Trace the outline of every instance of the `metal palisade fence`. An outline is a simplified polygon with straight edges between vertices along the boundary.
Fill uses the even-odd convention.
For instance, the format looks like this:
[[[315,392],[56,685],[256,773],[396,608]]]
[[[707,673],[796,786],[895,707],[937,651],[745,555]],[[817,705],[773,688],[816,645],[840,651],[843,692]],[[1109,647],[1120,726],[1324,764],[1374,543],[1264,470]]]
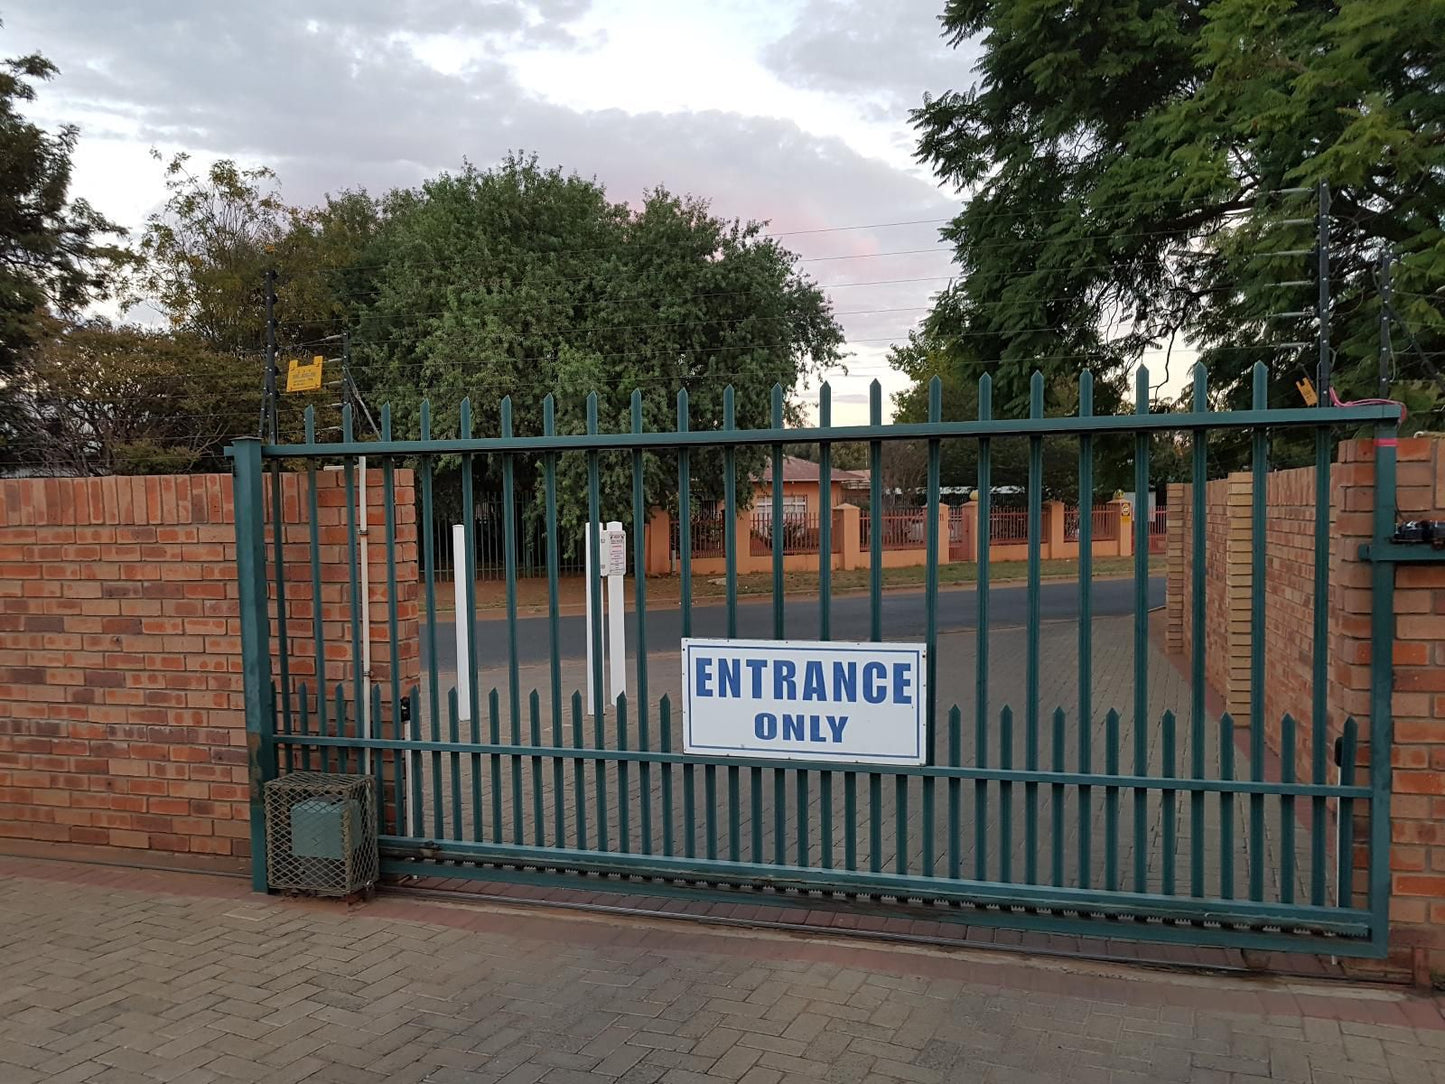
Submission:
[[[860,907],[917,907],[964,922],[1104,936],[1364,955],[1383,953],[1388,889],[1389,758],[1356,764],[1357,724],[1343,720],[1338,766],[1327,765],[1329,480],[1332,428],[1372,426],[1380,438],[1376,542],[1392,533],[1395,408],[1388,405],[1269,409],[1260,366],[1251,410],[1211,411],[1199,367],[1188,411],[1150,413],[1147,372],[1138,371],[1135,414],[1095,416],[1090,374],[1082,374],[1077,416],[1045,417],[1042,378],[1035,375],[1028,418],[994,418],[989,376],[980,378],[978,418],[945,423],[936,380],[926,424],[883,424],[881,389],[874,383],[867,425],[834,426],[826,384],[812,428],[784,428],[783,390],[774,388],[770,428],[736,429],[732,388],[726,389],[721,427],[694,430],[684,390],[671,431],[643,431],[643,394],[633,393],[630,432],[599,432],[596,397],[588,398],[585,433],[557,434],[549,396],[541,434],[513,434],[510,401],[501,402],[500,437],[471,437],[471,404],[463,404],[460,434],[434,437],[425,406],[416,436],[396,437],[385,411],[380,441],[356,441],[346,417],[341,440],[270,446],[243,439],[234,446],[248,730],[257,785],[291,767],[375,775],[383,871],[485,878],[568,884],[623,877],[635,891]],[[926,578],[918,634],[926,645],[926,756],[920,766],[683,753],[676,685],[678,644],[705,623],[727,639],[746,626],[774,640],[843,638],[879,642],[888,634],[882,530],[868,532],[864,597],[835,598],[833,561],[822,560],[805,600],[787,594],[783,445],[816,443],[821,486],[808,548],[833,554],[832,445],[862,441],[870,450],[869,515],[883,523],[882,448],[900,439],[927,444]],[[569,458],[585,477],[585,522],[603,520],[602,461],[631,466],[630,534],[639,539],[648,517],[644,467],[659,460],[676,474],[677,597],[650,608],[643,553],[634,547],[634,682],[626,695],[606,696],[601,622],[593,624],[590,687],[559,597],[559,476]],[[1095,440],[1131,443],[1135,494],[1149,493],[1151,442],[1168,439],[1189,448],[1194,563],[1188,585],[1195,645],[1190,674],[1169,679],[1151,658],[1149,517],[1132,518],[1134,564],[1121,611],[1102,615],[1092,558]],[[315,604],[307,656],[326,661],[339,639],[364,656],[355,474],[363,457],[381,466],[386,554],[386,635],[392,662],[408,654],[398,639],[394,471],[413,466],[420,493],[422,679],[405,688],[396,665],[375,685],[352,663],[343,682],[296,680],[294,619],[296,598],[322,598],[318,548],[326,541],[346,547],[348,620],[326,626]],[[502,480],[502,517],[515,515],[518,465],[541,477],[549,609],[525,627],[517,608],[517,531],[504,523],[505,615],[487,625],[488,655],[480,657],[473,574],[456,620],[472,631],[456,673],[439,645],[448,626],[435,581],[434,468],[459,461],[460,507],[472,508],[476,471],[495,465]],[[1313,695],[1308,718],[1278,720],[1278,760],[1265,747],[1265,487],[1270,434],[1312,432],[1319,483],[1314,549]],[[1205,496],[1211,435],[1250,440],[1254,523],[1250,718],[1241,725],[1206,710]],[[990,612],[1006,598],[990,580],[990,530],[979,531],[975,587],[968,595],[938,591],[941,451],[951,441],[977,444],[978,523],[991,522],[993,446],[1004,439],[1028,443],[1027,558],[1019,630],[998,628]],[[718,531],[727,564],[715,608],[693,598],[695,456],[720,455],[722,523],[737,522],[742,450],[771,456],[772,500],[754,513],[771,518],[772,607],[739,604],[736,530]],[[1045,585],[1040,550],[1045,437],[1078,441],[1078,584]],[[1369,741],[1389,748],[1389,623],[1376,621]],[[346,530],[317,527],[317,469],[339,466],[345,477]],[[281,529],[280,485],[267,503],[266,471],[302,472],[302,513],[292,533]],[[1071,601],[1072,624],[1045,622],[1044,590]],[[1296,740],[1305,727],[1313,760],[1309,779],[1296,779]],[[1391,613],[1391,580],[1376,577],[1375,613]],[[597,573],[585,585],[597,613],[604,585]],[[267,883],[259,833],[254,880]],[[601,569],[595,535],[589,567]]]

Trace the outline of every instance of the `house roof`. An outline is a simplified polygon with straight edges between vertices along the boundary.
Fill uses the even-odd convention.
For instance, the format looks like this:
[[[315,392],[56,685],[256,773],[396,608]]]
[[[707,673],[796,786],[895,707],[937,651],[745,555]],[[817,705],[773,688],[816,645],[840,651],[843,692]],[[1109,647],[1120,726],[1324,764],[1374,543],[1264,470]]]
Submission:
[[[819,465],[815,462],[794,456],[783,456],[783,479],[784,483],[803,482],[818,482],[820,478]],[[831,473],[833,482],[843,482],[867,478],[867,472],[858,472],[834,468]],[[762,484],[770,483],[772,476],[771,471],[766,471],[754,480]]]

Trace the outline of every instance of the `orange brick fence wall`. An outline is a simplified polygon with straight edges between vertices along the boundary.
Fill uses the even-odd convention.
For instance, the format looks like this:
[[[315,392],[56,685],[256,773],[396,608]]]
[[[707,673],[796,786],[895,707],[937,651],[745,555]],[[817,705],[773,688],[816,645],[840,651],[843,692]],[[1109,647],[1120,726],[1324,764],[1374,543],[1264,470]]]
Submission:
[[[1395,571],[1392,717],[1394,725],[1391,842],[1390,969],[1445,972],[1445,564],[1405,564]],[[1279,753],[1279,720],[1287,711],[1300,721],[1296,762],[1299,779],[1310,779],[1312,687],[1314,468],[1274,472],[1268,478],[1265,550],[1265,732],[1272,751]],[[1358,550],[1372,539],[1375,486],[1374,443],[1368,439],[1343,442],[1331,474],[1327,719],[1328,739],[1339,736],[1346,716],[1356,717],[1362,740],[1369,734],[1371,655],[1371,565],[1359,559]],[[1206,673],[1211,688],[1241,725],[1249,723],[1252,478],[1246,473],[1210,482],[1206,502]],[[1174,485],[1169,490],[1168,595],[1164,633],[1167,648],[1192,658],[1190,579],[1193,561],[1190,486]],[[1397,502],[1400,518],[1445,519],[1445,440],[1415,438],[1398,441]],[[1366,823],[1357,823],[1356,893],[1364,893]],[[1373,750],[1363,749],[1360,760],[1366,771]]]
[[[248,794],[231,478],[226,475],[0,480],[0,842],[36,841],[201,856],[241,869],[249,853]],[[351,671],[349,582],[345,541],[345,497],[340,473],[322,472],[318,477],[322,545],[322,604],[328,632],[327,681],[347,681]],[[287,526],[287,592],[293,680],[315,681],[310,581],[301,475],[284,475],[282,488]],[[417,562],[411,473],[397,471],[398,571],[404,670],[415,674]],[[378,544],[370,550],[373,668],[379,680],[389,672],[385,616],[385,548]],[[374,528],[383,523],[380,471],[368,476],[369,518]]]

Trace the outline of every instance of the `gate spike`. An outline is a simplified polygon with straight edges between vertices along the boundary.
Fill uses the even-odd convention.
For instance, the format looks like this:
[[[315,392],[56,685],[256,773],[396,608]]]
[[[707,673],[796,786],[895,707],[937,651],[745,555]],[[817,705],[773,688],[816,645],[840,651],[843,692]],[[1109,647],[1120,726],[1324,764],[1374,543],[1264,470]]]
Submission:
[[[314,445],[316,432],[315,423],[315,409],[313,405],[309,405],[305,408],[304,418],[305,443]]]
[[[1194,363],[1193,372],[1193,409],[1197,412],[1207,411],[1208,407],[1207,391],[1208,377],[1208,369],[1202,361]]]
[[[1030,418],[1041,418],[1043,414],[1044,380],[1042,371],[1035,369],[1030,380]]]
[[[389,402],[382,405],[381,412],[381,439],[388,442],[392,439],[391,416],[391,406]]]
[[[735,428],[735,393],[733,385],[730,383],[724,387],[723,402],[723,428],[730,430]]]
[[[470,395],[462,400],[460,407],[460,433],[462,439],[467,439],[471,437],[472,426],[471,403]]]
[[[425,440],[431,439],[431,406],[429,398],[424,398],[421,403],[420,408],[420,439]]]
[[[940,420],[935,415],[941,416],[942,388],[941,377],[936,373],[929,381],[929,400],[930,420],[935,421]]]
[[[1092,371],[1086,368],[1081,371],[1079,379],[1079,417],[1093,416],[1093,391],[1094,377]],[[1083,502],[1083,497],[1081,493],[1081,507]]]
[[[513,412],[511,399],[509,395],[502,398],[500,406],[501,437],[508,438],[512,436]]]
[[[978,414],[979,420],[987,420],[992,418],[992,378],[988,372],[984,372],[979,378],[979,395]]]
[[[354,438],[353,429],[352,409],[351,404],[347,403],[342,406],[342,429],[344,442],[352,442]]]
[[[636,433],[642,432],[643,416],[643,401],[641,389],[634,389],[631,396],[631,411],[632,431]]]
[[[555,433],[555,397],[549,392],[543,399],[543,429],[544,435],[550,436]]]
[[[676,396],[677,426],[679,432],[686,432],[688,428],[689,406],[689,396],[688,391],[685,387],[679,389]]]
[[[588,435],[595,435],[598,430],[598,394],[594,391],[589,393],[586,399],[586,426]]]
[[[1150,398],[1149,375],[1147,366],[1141,364],[1136,368],[1135,381],[1135,414],[1148,414],[1150,409]]]

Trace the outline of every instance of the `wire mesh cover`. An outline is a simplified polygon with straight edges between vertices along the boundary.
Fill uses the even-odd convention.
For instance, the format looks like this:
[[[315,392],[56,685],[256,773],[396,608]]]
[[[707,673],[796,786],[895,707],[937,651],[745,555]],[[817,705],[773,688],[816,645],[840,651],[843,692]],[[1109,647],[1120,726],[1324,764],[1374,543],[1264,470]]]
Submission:
[[[370,777],[312,772],[293,772],[265,784],[268,884],[274,889],[343,897],[373,887],[378,877],[374,780]]]

